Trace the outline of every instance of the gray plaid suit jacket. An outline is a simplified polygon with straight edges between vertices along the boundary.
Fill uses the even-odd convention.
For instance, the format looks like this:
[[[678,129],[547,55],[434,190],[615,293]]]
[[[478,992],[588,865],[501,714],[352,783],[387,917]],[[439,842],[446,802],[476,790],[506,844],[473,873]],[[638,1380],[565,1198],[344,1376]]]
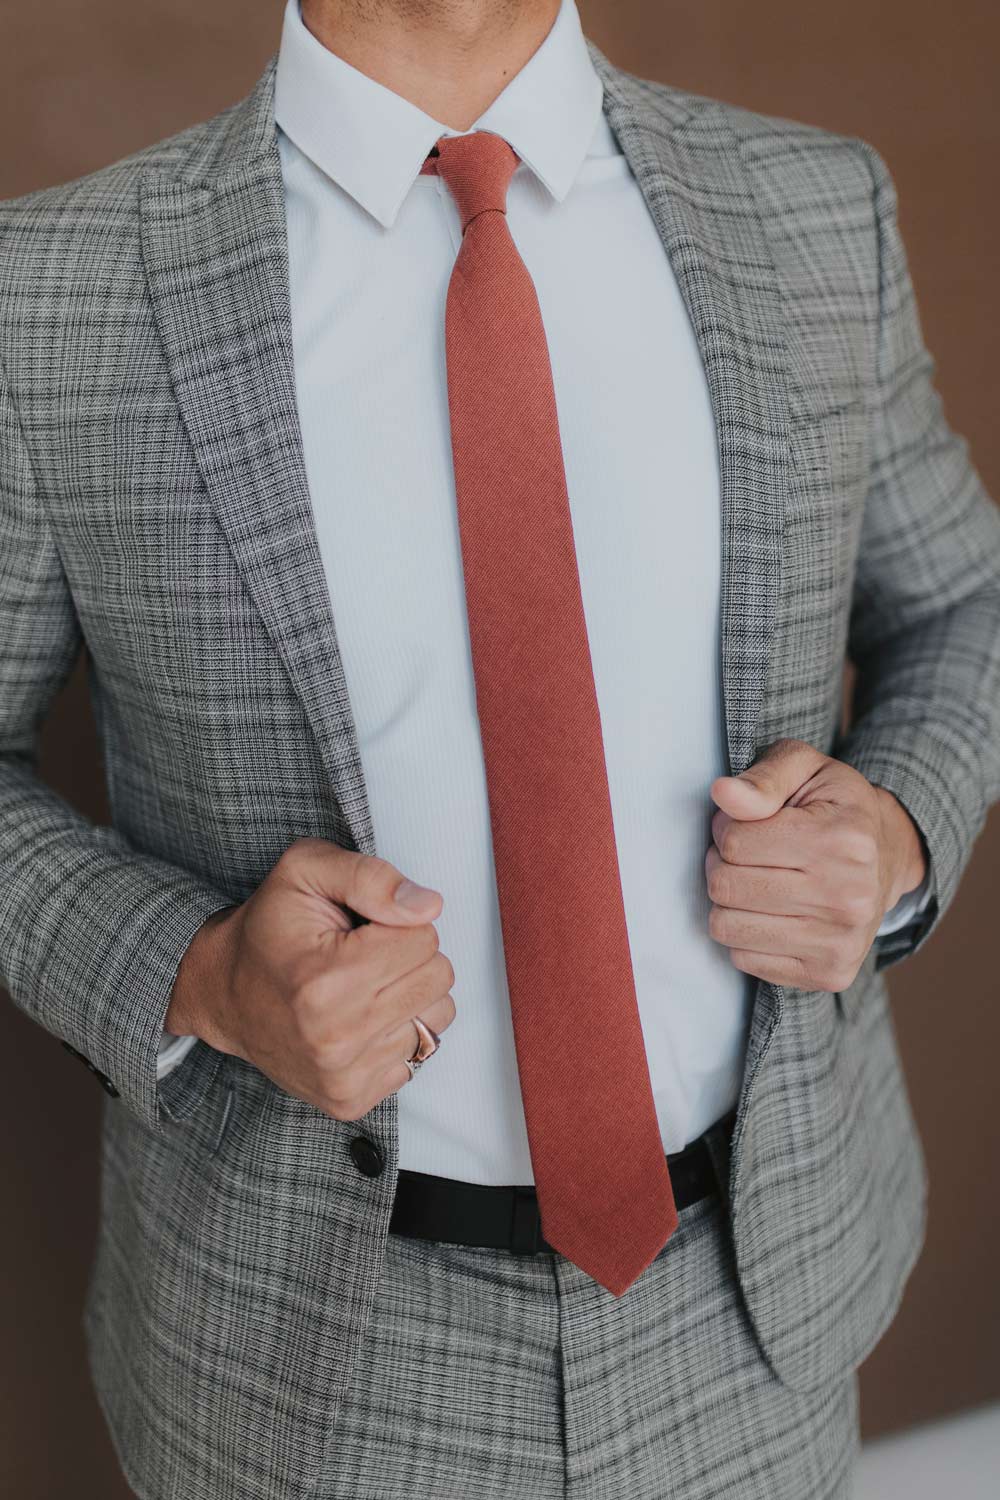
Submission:
[[[129,1477],[143,1496],[254,1500],[311,1497],[336,1450],[335,1416],[378,1279],[397,1169],[397,1099],[389,1097],[359,1124],[334,1121],[203,1044],[158,1088],[155,1056],[172,980],[188,941],[210,912],[248,895],[294,838],[312,834],[375,853],[365,785],[310,508],[295,401],[282,189],[272,106],[273,63],[249,98],[220,116],[80,181],[0,206],[0,425],[0,969],[16,1003],[115,1083],[104,1121],[102,1223],[86,1318],[96,1384]],[[927,839],[937,898],[903,943],[873,949],[854,984],[839,996],[758,984],[731,1162],[731,1226],[742,1293],[765,1356],[788,1387],[810,1392],[855,1367],[889,1323],[923,1238],[924,1170],[899,1064],[881,968],[923,942],[948,906],[989,804],[1000,792],[1000,519],[936,395],[898,229],[892,177],[871,145],[629,76],[592,47],[609,118],[648,202],[697,333],[718,424],[724,535],[722,664],[729,757],[736,773],[773,739],[794,735],[843,758],[900,797]],[[36,779],[36,727],[83,645],[87,649],[114,826],[93,827]],[[375,1180],[358,1175],[347,1147],[361,1130],[383,1144],[388,1169]],[[839,730],[844,652],[859,668],[853,728]]]

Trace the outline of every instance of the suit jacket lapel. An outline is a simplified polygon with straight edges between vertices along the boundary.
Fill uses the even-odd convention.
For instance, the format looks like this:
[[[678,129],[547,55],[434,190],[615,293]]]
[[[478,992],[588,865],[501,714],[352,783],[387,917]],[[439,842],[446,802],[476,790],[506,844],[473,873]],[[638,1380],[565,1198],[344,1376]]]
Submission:
[[[273,123],[273,62],[256,88],[179,176],[151,170],[143,188],[143,247],[152,298],[183,416],[217,514],[306,711],[339,800],[345,841],[372,853],[374,838],[357,741],[312,512],[299,429],[291,338],[286,232],[280,162]],[[738,773],[751,762],[780,590],[782,534],[788,475],[786,356],[781,299],[774,262],[738,136],[713,104],[693,112],[679,93],[651,90],[614,66],[589,42],[591,56],[604,84],[604,109],[649,207],[689,312],[709,385],[718,433],[723,537],[721,618],[722,686],[730,767]]]
[[[273,63],[255,90],[230,116],[227,130],[210,137],[183,177],[150,170],[143,184],[143,252],[151,295],[179,406],[216,512],[265,624],[308,716],[338,801],[343,843],[374,853],[372,823],[325,575],[319,552],[304,462],[295,388],[283,184],[273,114]]]
[[[788,476],[788,421],[785,344],[781,298],[773,258],[737,135],[714,104],[693,112],[681,94],[653,93],[642,82],[615,68],[591,42],[591,55],[605,88],[604,109],[653,216],[686,304],[701,353],[714,408],[719,447],[723,541],[721,619],[723,697],[730,764],[735,775],[751,763],[758,748],[755,737],[780,591],[782,536]]]
[[[590,43],[591,56],[605,86],[604,109],[654,218],[687,307],[709,385],[717,429],[721,487],[722,557],[721,618],[722,690],[730,771],[737,775],[752,762],[759,747],[756,732],[780,594],[782,543],[789,457],[786,352],[781,299],[776,270],[738,138],[714,104],[693,112],[682,96],[669,90],[652,93],[642,82],[617,69]],[[733,1152],[738,1161],[751,1086],[783,1013],[784,988],[756,980]]]

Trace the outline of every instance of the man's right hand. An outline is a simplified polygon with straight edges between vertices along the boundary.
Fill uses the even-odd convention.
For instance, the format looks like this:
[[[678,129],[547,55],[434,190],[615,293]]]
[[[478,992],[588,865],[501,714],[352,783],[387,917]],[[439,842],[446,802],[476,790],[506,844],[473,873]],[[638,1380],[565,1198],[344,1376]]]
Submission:
[[[420,1039],[411,1018],[416,1015],[439,1034],[455,1019],[452,963],[440,951],[434,922],[443,908],[440,894],[410,882],[386,861],[352,852],[323,840],[306,838],[292,844],[248,901],[215,915],[199,929],[179,968],[165,1024],[171,1034],[198,1036],[214,1048],[252,1063],[286,1091],[340,1120],[356,1120],[411,1078],[405,1060],[414,1054]],[[369,921],[355,926],[350,912]]]

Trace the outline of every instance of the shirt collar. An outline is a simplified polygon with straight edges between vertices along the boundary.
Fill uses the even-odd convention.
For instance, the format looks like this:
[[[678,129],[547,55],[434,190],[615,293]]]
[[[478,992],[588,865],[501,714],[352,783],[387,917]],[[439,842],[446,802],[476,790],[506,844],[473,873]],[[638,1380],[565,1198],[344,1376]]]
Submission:
[[[287,0],[275,82],[275,116],[277,125],[307,157],[385,227],[391,226],[429,150],[440,136],[459,134],[335,55],[313,36],[301,19],[298,0]],[[602,84],[590,58],[575,0],[564,0],[544,42],[472,126],[502,135],[558,202],[567,196],[602,120]]]

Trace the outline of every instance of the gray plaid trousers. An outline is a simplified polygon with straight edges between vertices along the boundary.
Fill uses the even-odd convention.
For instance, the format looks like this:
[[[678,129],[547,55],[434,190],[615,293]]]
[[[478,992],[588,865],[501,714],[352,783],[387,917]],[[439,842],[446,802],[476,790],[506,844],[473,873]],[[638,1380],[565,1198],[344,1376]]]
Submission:
[[[0,971],[16,1003],[115,1082],[104,1128],[101,1229],[86,1316],[95,1380],[120,1453],[141,1494],[161,1500],[314,1500],[332,1483],[347,1395],[378,1305],[399,1152],[394,1095],[357,1125],[333,1121],[202,1044],[158,1087],[155,1055],[173,978],[191,936],[211,912],[250,893],[296,836],[315,835],[375,853],[371,817],[307,488],[295,399],[283,201],[270,67],[250,97],[222,115],[80,181],[0,205]],[[882,965],[921,944],[947,909],[1000,780],[1000,520],[933,387],[886,164],[870,145],[626,75],[592,46],[608,117],[642,189],[689,311],[714,405],[722,481],[722,679],[730,766],[738,773],[770,741],[791,734],[839,756],[897,795],[927,838],[937,898],[906,944],[873,951],[852,987],[838,996],[757,985],[730,1168],[733,1264],[751,1332],[775,1382],[805,1402],[833,1399],[890,1321],[922,1240],[925,1174],[893,1035]],[[86,643],[113,823],[96,829],[39,782],[34,765],[38,723]],[[347,1149],[358,1128],[381,1142],[388,1168],[377,1180],[360,1177]],[[839,731],[844,651],[859,669],[853,728]]]
[[[858,1443],[856,1374],[800,1395],[779,1382],[761,1352],[739,1295],[724,1203],[712,1195],[681,1211],[677,1231],[627,1296],[617,1300],[559,1254],[519,1257],[507,1251],[449,1246],[390,1234],[371,1317],[337,1417],[336,1446],[318,1492],[326,1500],[470,1500],[714,1500],[849,1500]]]

